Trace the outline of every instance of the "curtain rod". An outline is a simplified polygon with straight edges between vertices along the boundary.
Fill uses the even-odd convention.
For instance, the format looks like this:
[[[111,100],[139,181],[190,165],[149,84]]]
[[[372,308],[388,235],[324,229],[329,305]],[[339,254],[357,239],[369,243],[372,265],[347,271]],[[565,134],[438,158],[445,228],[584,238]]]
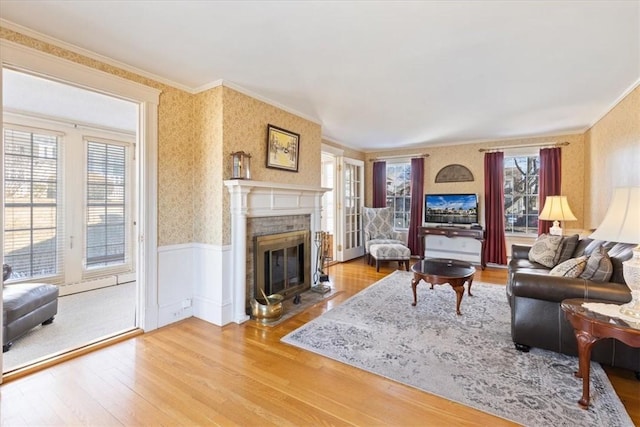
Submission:
[[[380,161],[382,160],[393,159],[412,158],[423,157],[425,158],[430,156],[430,155],[426,153],[421,153],[423,154],[413,154],[401,155],[383,156],[370,159],[368,160],[371,162]]]
[[[501,146],[489,148],[481,148],[477,151],[482,152],[497,151],[505,149],[519,148],[538,147],[543,147],[552,146],[554,147],[567,146],[571,144],[568,142],[562,142],[558,143],[546,143],[530,144],[526,144],[506,146]]]

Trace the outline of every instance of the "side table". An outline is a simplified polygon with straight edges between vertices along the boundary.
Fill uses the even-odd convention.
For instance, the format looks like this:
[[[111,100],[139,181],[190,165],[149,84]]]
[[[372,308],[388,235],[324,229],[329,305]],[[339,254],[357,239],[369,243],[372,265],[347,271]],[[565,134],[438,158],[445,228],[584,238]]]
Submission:
[[[577,402],[583,409],[587,409],[590,403],[589,384],[591,349],[598,340],[606,338],[614,338],[632,347],[640,347],[640,325],[628,323],[621,319],[590,311],[581,305],[586,302],[598,302],[611,304],[611,301],[605,301],[581,299],[568,299],[561,302],[561,307],[574,330],[578,346],[579,362],[579,368],[575,375],[583,380],[582,398]]]

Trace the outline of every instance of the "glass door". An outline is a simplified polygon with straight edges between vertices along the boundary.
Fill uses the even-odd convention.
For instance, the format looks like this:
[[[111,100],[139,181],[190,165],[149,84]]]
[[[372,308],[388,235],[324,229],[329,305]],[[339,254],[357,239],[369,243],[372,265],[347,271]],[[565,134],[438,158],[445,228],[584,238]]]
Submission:
[[[338,175],[341,181],[337,187],[341,190],[340,201],[338,208],[338,216],[340,220],[340,233],[337,248],[337,257],[339,261],[345,261],[364,255],[364,250],[362,224],[362,212],[364,204],[364,161],[347,158],[342,158],[339,162]]]

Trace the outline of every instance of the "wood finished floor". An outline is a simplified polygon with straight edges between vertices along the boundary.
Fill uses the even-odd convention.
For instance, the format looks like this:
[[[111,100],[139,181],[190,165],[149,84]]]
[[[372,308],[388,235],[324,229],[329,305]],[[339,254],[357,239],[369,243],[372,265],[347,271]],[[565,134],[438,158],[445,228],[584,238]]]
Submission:
[[[250,426],[355,425],[421,426],[430,425],[513,425],[507,421],[278,342],[282,336],[323,313],[394,270],[396,265],[384,265],[379,274],[360,259],[328,268],[333,286],[341,292],[331,299],[315,306],[275,327],[266,327],[250,321],[242,325],[228,325],[221,328],[200,320],[192,318],[96,351],[5,384],[0,387],[0,424],[4,426],[23,425],[232,425]],[[606,369],[635,424],[640,426],[640,384],[629,371]],[[477,273],[475,280],[503,285],[506,279],[506,270],[489,269]],[[576,389],[576,400],[581,391]]]

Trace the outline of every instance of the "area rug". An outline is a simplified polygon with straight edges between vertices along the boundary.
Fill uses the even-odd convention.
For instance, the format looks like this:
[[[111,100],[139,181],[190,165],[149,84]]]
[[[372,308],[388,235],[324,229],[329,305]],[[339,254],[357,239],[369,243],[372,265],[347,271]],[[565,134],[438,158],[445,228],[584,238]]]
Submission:
[[[410,285],[412,273],[396,271],[332,309],[282,338],[284,342],[474,408],[524,425],[537,426],[634,426],[600,364],[591,363],[591,407],[585,411],[576,404],[581,396],[582,382],[573,375],[578,365],[577,358],[537,349],[525,354],[516,350],[510,336],[510,313],[503,286],[473,283],[471,297],[465,293],[461,307],[462,316],[455,315],[455,294],[449,285],[436,286],[432,291],[423,281],[418,286],[418,303],[416,307],[411,306],[413,299]]]

